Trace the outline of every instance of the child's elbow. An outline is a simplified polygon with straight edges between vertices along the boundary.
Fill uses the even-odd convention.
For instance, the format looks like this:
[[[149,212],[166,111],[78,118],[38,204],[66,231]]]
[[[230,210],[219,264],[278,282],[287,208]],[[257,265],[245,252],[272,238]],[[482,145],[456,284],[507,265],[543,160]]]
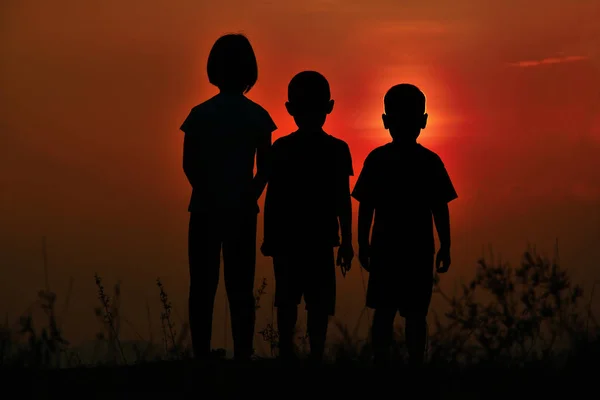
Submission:
[[[449,210],[448,205],[447,203],[438,203],[440,204],[436,204],[431,207],[432,215],[433,213],[434,217],[439,217],[444,216],[449,214]]]

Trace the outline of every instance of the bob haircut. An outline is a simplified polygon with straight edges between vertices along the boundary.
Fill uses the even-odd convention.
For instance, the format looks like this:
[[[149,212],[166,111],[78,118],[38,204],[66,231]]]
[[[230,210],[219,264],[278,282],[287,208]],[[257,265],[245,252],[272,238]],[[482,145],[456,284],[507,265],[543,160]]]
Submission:
[[[245,35],[241,34],[227,34],[217,39],[212,48],[209,55],[207,65],[207,70],[209,82],[221,90],[232,91],[240,91],[247,94],[256,83],[258,75],[258,69],[255,54],[249,41]]]

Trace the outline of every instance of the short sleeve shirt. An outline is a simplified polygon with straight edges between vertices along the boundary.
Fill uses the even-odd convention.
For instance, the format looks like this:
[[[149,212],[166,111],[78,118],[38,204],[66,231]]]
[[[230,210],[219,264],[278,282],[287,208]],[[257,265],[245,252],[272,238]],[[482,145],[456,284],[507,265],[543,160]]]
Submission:
[[[265,207],[265,241],[270,243],[273,247],[284,247],[290,243],[305,243],[310,246],[315,245],[337,246],[340,240],[339,234],[338,205],[344,195],[349,196],[347,188],[349,176],[353,175],[352,159],[348,145],[343,141],[323,132],[314,134],[306,134],[302,132],[296,132],[278,139],[273,145],[271,155],[271,162]]]
[[[394,143],[390,143],[372,151],[366,159],[351,195],[358,201],[371,204],[375,210],[375,217],[371,242],[373,251],[402,251],[420,254],[435,251],[432,212],[432,208],[440,204],[447,204],[458,197],[448,173],[440,157],[433,152],[418,144],[408,147],[404,147]]]
[[[188,210],[234,209],[248,207],[255,207],[256,203],[252,189],[255,156],[257,148],[261,143],[271,143],[271,134],[277,128],[268,112],[260,106],[241,94],[227,94],[221,93],[192,109],[180,128],[190,139],[189,143],[193,148],[195,170],[198,174],[199,187],[193,187],[192,194]]]

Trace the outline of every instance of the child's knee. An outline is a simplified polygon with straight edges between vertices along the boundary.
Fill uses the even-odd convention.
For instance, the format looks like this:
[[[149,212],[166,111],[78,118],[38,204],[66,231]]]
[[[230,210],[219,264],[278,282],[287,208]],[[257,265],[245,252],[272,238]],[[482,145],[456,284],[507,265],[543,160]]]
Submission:
[[[405,318],[406,328],[411,329],[425,329],[427,325],[427,321],[425,316],[411,316]]]
[[[295,303],[291,302],[286,302],[277,306],[277,313],[285,316],[293,314],[293,315],[297,314],[297,310],[298,306]]]

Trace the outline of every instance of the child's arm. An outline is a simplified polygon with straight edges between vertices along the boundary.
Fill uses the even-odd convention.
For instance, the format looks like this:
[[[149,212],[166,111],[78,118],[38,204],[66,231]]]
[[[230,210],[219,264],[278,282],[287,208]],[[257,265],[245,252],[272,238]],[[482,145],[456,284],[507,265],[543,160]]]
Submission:
[[[448,203],[452,201],[458,197],[447,171],[441,159],[437,159],[433,184],[435,189],[431,204],[431,209],[436,227],[440,243],[440,248],[436,257],[436,268],[439,273],[444,273],[448,271],[451,262],[450,253],[450,247],[451,243],[450,236],[450,221]]]
[[[352,261],[354,257],[354,252],[352,244],[352,208],[350,188],[350,177],[354,174],[353,170],[352,159],[349,147],[345,143],[338,162],[339,172],[336,184],[336,201],[337,215],[339,219],[341,234],[341,242],[337,258],[336,264],[341,267],[344,276],[351,268]]]
[[[350,192],[350,177],[348,176],[343,179],[343,183],[340,183],[340,191],[338,194],[338,215],[340,223],[341,237],[342,243],[348,244],[352,244],[352,206]]]
[[[370,233],[374,215],[377,183],[376,178],[378,176],[374,166],[375,156],[372,152],[365,160],[362,170],[355,185],[352,195],[359,203],[358,222],[358,257],[361,264],[365,270],[369,271],[370,249]]]
[[[434,219],[440,242],[440,248],[437,254],[435,264],[438,273],[444,273],[448,271],[451,262],[450,253],[450,229],[449,210],[447,202],[434,206],[432,209]]]
[[[264,113],[261,117],[258,129],[260,133],[257,139],[256,148],[256,160],[257,172],[254,178],[253,183],[254,194],[256,201],[260,198],[266,186],[269,179],[270,169],[270,153],[272,145],[272,133],[278,128],[267,111],[264,111]]]
[[[440,246],[443,248],[450,248],[450,225],[449,208],[447,203],[445,203],[440,205],[433,207],[432,211],[436,228],[440,242]]]
[[[258,200],[262,194],[267,184],[269,176],[269,160],[271,145],[271,132],[268,135],[264,135],[257,147],[256,157],[257,171],[253,181],[255,199]]]
[[[274,213],[272,201],[274,192],[273,188],[276,186],[271,184],[267,190],[265,199],[265,203],[263,213],[264,224],[263,233],[263,242],[261,246],[261,251],[263,255],[268,257],[273,255],[272,235],[273,235],[274,228],[273,211]]]
[[[374,207],[366,202],[361,202],[359,206],[358,219],[358,228],[359,260],[362,266],[368,271],[369,269],[370,247],[370,234],[374,213]]]
[[[273,256],[273,241],[277,239],[272,236],[277,234],[277,225],[278,211],[275,207],[278,205],[279,185],[277,173],[274,173],[278,158],[277,153],[278,146],[276,142],[274,145],[270,147],[268,157],[268,165],[263,167],[262,171],[263,171],[268,181],[268,186],[266,193],[263,214],[264,227],[263,234],[263,243],[261,247],[261,251],[264,256]]]
[[[198,179],[198,174],[196,170],[196,165],[194,162],[196,149],[195,148],[195,144],[192,135],[186,133],[184,137],[183,162],[183,166],[184,172],[192,188],[196,187]]]

